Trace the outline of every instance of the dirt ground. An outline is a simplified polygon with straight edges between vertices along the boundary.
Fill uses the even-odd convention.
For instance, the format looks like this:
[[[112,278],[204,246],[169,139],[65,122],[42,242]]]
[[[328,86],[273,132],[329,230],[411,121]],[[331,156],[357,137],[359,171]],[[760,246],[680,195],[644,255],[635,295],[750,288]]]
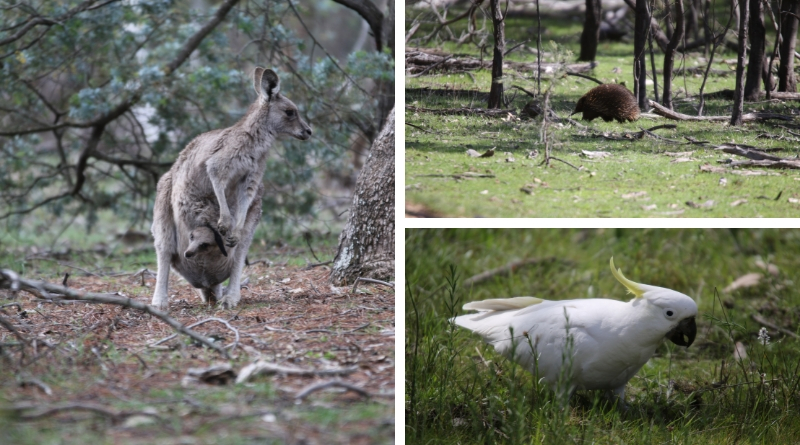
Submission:
[[[11,323],[23,340],[0,326],[0,405],[12,407],[5,413],[16,433],[28,443],[47,443],[67,430],[72,437],[99,438],[109,443],[392,443],[394,436],[395,347],[395,290],[381,285],[360,284],[354,295],[351,287],[333,288],[327,281],[329,270],[323,266],[311,269],[262,263],[246,267],[244,274],[250,278],[239,306],[232,310],[206,307],[188,284],[172,272],[170,284],[170,315],[186,326],[211,317],[224,318],[237,333],[215,320],[192,329],[229,347],[230,360],[182,335],[155,346],[155,342],[176,332],[156,317],[125,307],[78,302],[48,303],[22,291],[15,296],[0,290],[0,316]],[[71,276],[66,283],[73,289],[119,294],[148,303],[156,280],[151,274],[109,277]],[[258,359],[269,363],[308,371],[308,375],[260,374],[239,385],[233,382],[234,375]],[[187,376],[189,368],[206,368],[215,364],[229,364],[233,370],[205,383]],[[296,396],[311,385],[334,381],[354,386],[355,390],[337,386],[316,390],[301,399]],[[340,375],[327,375],[325,370],[353,368]]]

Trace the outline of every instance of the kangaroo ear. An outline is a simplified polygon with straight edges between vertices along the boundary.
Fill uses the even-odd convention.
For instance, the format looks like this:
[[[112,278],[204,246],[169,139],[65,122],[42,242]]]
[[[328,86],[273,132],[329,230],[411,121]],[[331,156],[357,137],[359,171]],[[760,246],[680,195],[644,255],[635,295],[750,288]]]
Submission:
[[[258,67],[257,67],[254,72],[253,77],[253,83],[254,89],[258,96],[262,96],[261,87],[261,82],[262,76],[264,72],[264,68]]]
[[[223,239],[220,233],[210,225],[207,224],[207,227],[211,230],[214,235],[214,237],[215,241],[219,248],[222,254],[226,257],[228,256],[225,247]]]
[[[270,69],[263,70],[260,80],[260,95],[263,101],[271,101],[280,91],[280,80],[275,72]]]

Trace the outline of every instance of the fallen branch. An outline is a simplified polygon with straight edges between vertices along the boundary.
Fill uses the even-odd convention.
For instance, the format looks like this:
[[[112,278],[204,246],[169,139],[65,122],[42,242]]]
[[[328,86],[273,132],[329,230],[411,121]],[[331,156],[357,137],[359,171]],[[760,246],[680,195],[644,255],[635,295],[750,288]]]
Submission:
[[[318,391],[332,387],[341,387],[351,391],[355,392],[364,397],[370,397],[371,395],[369,392],[362,388],[342,381],[334,380],[330,381],[312,384],[301,390],[294,398],[298,400],[302,400],[312,393]]]
[[[730,116],[692,116],[676,112],[665,107],[650,99],[649,104],[653,109],[653,113],[669,119],[683,121],[697,121],[720,122],[726,122],[730,121]],[[778,119],[788,121],[794,120],[794,116],[772,113],[758,112],[744,114],[742,117],[742,122],[747,122],[762,121],[772,119]]]
[[[778,169],[800,169],[800,160],[795,160],[783,159],[781,160],[767,160],[731,161],[728,165],[732,167],[750,166],[771,168]]]
[[[757,314],[752,314],[751,318],[758,323],[766,327],[780,332],[788,336],[792,337],[796,339],[800,339],[800,336],[793,332],[785,328],[776,325],[768,321]]]
[[[259,360],[242,368],[236,380],[237,385],[244,382],[257,375],[264,374],[270,375],[273,374],[281,374],[297,376],[316,376],[339,375],[350,375],[358,370],[357,366],[342,368],[315,370],[283,366]]]
[[[583,169],[578,167],[577,167],[570,163],[566,161],[556,157],[550,156],[549,159],[559,161],[577,170],[577,171],[581,171]]]
[[[359,277],[356,280],[352,289],[351,294],[355,294],[359,282],[367,282],[371,283],[380,284],[394,289],[394,282],[388,282],[369,278]]]
[[[739,144],[730,144],[726,143],[721,145],[713,146],[714,150],[722,151],[726,153],[742,156],[750,159],[759,161],[763,160],[776,161],[784,161],[785,159],[781,157],[769,154],[759,150],[757,147]]]
[[[80,291],[41,281],[28,280],[20,277],[12,271],[3,268],[0,272],[0,288],[17,289],[26,291],[43,300],[54,301],[64,300],[73,301],[81,301],[98,304],[112,304],[127,307],[145,312],[161,320],[176,330],[217,351],[226,358],[228,358],[227,351],[210,340],[187,328],[176,320],[170,317],[165,313],[151,306],[129,298],[113,294],[106,294]]]
[[[493,68],[491,59],[483,60],[472,57],[459,57],[436,50],[426,48],[406,47],[405,56],[405,68],[407,77],[415,77],[429,70],[434,66],[442,67],[443,71],[489,69]],[[567,64],[560,63],[547,63],[504,61],[503,67],[527,73],[554,75],[566,67],[567,73],[581,73],[590,71],[598,66],[597,62]]]
[[[193,328],[200,325],[204,324],[208,322],[215,321],[223,324],[229,329],[234,332],[235,336],[234,342],[224,347],[223,349],[234,348],[239,344],[240,336],[238,330],[233,327],[228,321],[216,317],[212,317],[197,322],[190,325],[186,326],[186,328]],[[150,344],[149,346],[156,346],[160,344],[175,338],[178,334],[173,334],[169,336]]]
[[[406,105],[406,109],[413,112],[421,112],[445,115],[484,115],[490,117],[505,117],[509,114],[515,115],[514,110],[506,109],[494,109],[472,108],[468,108],[464,107],[460,108],[440,109],[425,108]]]
[[[118,422],[125,418],[136,415],[151,417],[164,424],[164,420],[156,414],[144,411],[118,411],[111,408],[96,404],[81,402],[76,402],[52,406],[40,406],[24,404],[15,405],[3,409],[16,413],[15,419],[26,421],[35,420],[45,417],[57,414],[64,411],[89,411],[110,418],[113,422]],[[24,414],[26,411],[37,410],[39,411],[29,414]]]

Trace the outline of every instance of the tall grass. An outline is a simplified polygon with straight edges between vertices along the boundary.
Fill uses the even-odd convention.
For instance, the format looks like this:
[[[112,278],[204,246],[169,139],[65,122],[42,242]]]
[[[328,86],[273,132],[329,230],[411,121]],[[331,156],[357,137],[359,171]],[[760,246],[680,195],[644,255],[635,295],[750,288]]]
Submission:
[[[800,442],[800,341],[752,321],[755,314],[795,333],[800,325],[800,295],[795,284],[800,282],[800,230],[473,230],[439,230],[417,229],[406,231],[406,438],[409,443],[785,443]],[[523,368],[495,353],[492,347],[449,321],[466,301],[528,295],[549,299],[598,297],[628,300],[623,288],[616,283],[606,267],[611,254],[628,277],[639,282],[673,288],[694,297],[700,309],[697,340],[689,350],[666,342],[626,387],[627,409],[617,407],[600,392],[579,391],[566,403]],[[545,262],[466,288],[460,285],[465,279],[515,259],[554,256],[560,261]],[[726,293],[721,290],[746,272],[761,272],[763,277],[759,285]],[[761,270],[756,264],[758,260],[778,266],[778,276]],[[747,358],[739,359],[734,354],[737,342],[745,347]]]

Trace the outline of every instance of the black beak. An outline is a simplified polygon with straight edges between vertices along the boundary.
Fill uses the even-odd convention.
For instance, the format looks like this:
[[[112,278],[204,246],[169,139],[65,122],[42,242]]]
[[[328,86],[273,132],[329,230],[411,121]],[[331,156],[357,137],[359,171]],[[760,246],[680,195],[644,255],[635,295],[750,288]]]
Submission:
[[[666,337],[676,345],[689,347],[695,340],[697,329],[695,319],[695,317],[691,317],[680,321],[678,325],[667,333]]]

